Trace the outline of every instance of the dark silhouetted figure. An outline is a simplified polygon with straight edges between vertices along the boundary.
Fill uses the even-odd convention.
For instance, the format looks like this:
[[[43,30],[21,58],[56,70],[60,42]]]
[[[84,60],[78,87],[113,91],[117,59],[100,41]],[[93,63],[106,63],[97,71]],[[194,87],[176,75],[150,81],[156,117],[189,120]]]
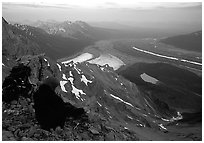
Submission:
[[[62,99],[55,93],[55,88],[59,85],[59,81],[56,79],[52,77],[48,77],[50,78],[45,79],[43,83],[39,86],[39,89],[35,92],[33,97],[34,99],[34,105],[36,118],[39,123],[41,126],[41,128],[48,130],[52,128],[54,129],[58,126],[61,126],[59,127],[63,128],[67,116],[72,117],[75,119],[80,117],[82,114],[86,114],[85,113],[83,108],[77,108],[72,105],[69,103],[64,103]]]
[[[55,89],[59,84],[56,79],[52,78],[47,78],[39,87],[39,88],[36,92],[33,97],[34,99],[34,105],[36,118],[39,123],[41,126],[41,128],[48,130],[51,128],[55,129],[58,125],[59,126],[63,127],[65,122],[66,116],[66,114],[65,105],[63,101],[60,97],[56,95],[55,90]]]

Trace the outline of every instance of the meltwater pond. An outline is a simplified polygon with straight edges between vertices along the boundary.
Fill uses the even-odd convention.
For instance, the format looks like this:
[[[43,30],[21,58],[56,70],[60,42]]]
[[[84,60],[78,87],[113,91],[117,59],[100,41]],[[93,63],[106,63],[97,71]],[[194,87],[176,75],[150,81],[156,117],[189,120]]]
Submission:
[[[145,73],[144,73],[139,76],[146,82],[153,83],[151,84],[155,84],[159,81],[157,79],[150,76]]]

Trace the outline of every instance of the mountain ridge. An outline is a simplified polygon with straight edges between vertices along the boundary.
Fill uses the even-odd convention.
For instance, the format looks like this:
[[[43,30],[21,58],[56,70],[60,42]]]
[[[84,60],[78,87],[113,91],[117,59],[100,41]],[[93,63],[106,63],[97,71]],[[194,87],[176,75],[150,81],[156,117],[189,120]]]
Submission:
[[[170,37],[163,39],[160,40],[160,42],[162,42],[166,44],[172,45],[179,48],[186,50],[194,51],[198,52],[202,52],[202,30],[198,31],[191,33],[183,35],[181,35]]]

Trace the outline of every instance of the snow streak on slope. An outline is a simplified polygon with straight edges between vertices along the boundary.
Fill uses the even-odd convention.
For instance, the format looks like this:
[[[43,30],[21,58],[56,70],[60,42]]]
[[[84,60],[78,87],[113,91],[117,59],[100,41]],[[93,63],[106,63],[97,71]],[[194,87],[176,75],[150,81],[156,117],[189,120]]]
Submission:
[[[57,63],[57,65],[60,71],[62,70],[60,65]]]
[[[49,67],[50,65],[47,59],[45,58],[44,59],[47,63]]]
[[[116,96],[113,96],[115,95],[108,93],[105,89],[104,91],[105,93],[118,100],[132,107],[135,107],[133,105],[127,102]]]

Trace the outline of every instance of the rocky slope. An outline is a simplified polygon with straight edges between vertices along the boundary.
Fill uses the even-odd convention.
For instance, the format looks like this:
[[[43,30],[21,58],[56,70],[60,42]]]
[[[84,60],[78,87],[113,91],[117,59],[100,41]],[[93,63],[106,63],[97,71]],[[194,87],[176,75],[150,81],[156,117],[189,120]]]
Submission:
[[[8,24],[8,23],[2,16],[2,81],[8,75],[11,68],[17,64],[17,60],[23,56],[30,55],[35,55],[43,52],[39,45],[35,42],[31,40],[26,36],[24,34],[26,33],[22,32],[24,31],[18,32],[18,30],[15,26]]]
[[[54,64],[42,55],[39,56],[29,57],[25,60],[26,59],[21,60],[20,65],[13,68],[10,75],[6,78],[3,84],[3,110],[2,108],[3,116],[3,140],[69,140],[129,140],[137,139],[132,132],[128,131],[123,128],[119,130],[114,129],[108,126],[108,120],[104,117],[96,116],[99,114],[94,110],[98,110],[98,105],[95,100],[94,106],[90,104],[91,100],[94,100],[94,96],[89,98],[87,97],[86,103],[82,107],[82,101],[77,98],[83,99],[79,97],[72,93],[67,93],[62,90],[62,85],[61,81],[63,81],[61,72],[58,68],[59,65]],[[35,117],[35,111],[33,99],[33,93],[35,93],[39,86],[40,82],[47,78],[47,76],[53,76],[59,79],[61,87],[59,85],[56,90],[56,95],[62,98],[64,102],[71,106],[83,108],[86,112],[85,116],[78,119],[73,119],[69,113],[69,119],[67,116],[66,122],[62,130],[59,126],[55,131],[55,129],[50,131],[42,130],[39,125],[39,121]],[[47,102],[50,103],[50,99],[48,97]],[[70,86],[73,84],[69,83],[66,85]],[[73,71],[73,74],[76,74],[75,71]],[[64,69],[63,65],[60,66]],[[124,133],[123,137],[120,136]],[[53,119],[55,116],[53,113]]]
[[[18,63],[19,65],[13,68],[10,75],[5,80],[3,84],[3,106],[2,110],[3,114],[3,140],[168,140],[168,128],[182,118],[182,116],[172,109],[170,109],[166,103],[159,100],[150,98],[147,94],[140,92],[136,85],[132,83],[115,73],[114,69],[107,65],[101,66],[86,62],[80,63],[75,63],[71,62],[66,64],[52,62],[49,58],[43,55],[38,55],[34,56],[29,56],[21,58]],[[37,108],[45,108],[35,102],[37,101],[33,97],[39,89],[40,85],[50,77],[54,77],[59,82],[54,91],[54,96],[61,99],[66,106],[66,108],[61,108],[67,112],[65,120],[64,126],[46,130],[42,129],[43,125],[39,118],[36,117]],[[48,107],[53,105],[51,97],[46,99],[47,113],[51,108]],[[80,114],[79,118],[75,118],[76,112],[72,112],[76,109],[83,109],[84,113]],[[55,112],[52,112],[50,117],[56,120],[60,120],[60,116],[56,116]],[[179,137],[175,140],[183,140],[183,137]],[[56,104],[55,106],[60,106]]]
[[[7,23],[5,19],[3,17],[2,19],[2,60],[4,65],[12,65],[13,61],[17,60],[20,57],[26,55],[33,55],[41,53],[41,49],[40,49],[38,44],[32,41],[28,38],[21,34],[15,31],[18,29]]]

